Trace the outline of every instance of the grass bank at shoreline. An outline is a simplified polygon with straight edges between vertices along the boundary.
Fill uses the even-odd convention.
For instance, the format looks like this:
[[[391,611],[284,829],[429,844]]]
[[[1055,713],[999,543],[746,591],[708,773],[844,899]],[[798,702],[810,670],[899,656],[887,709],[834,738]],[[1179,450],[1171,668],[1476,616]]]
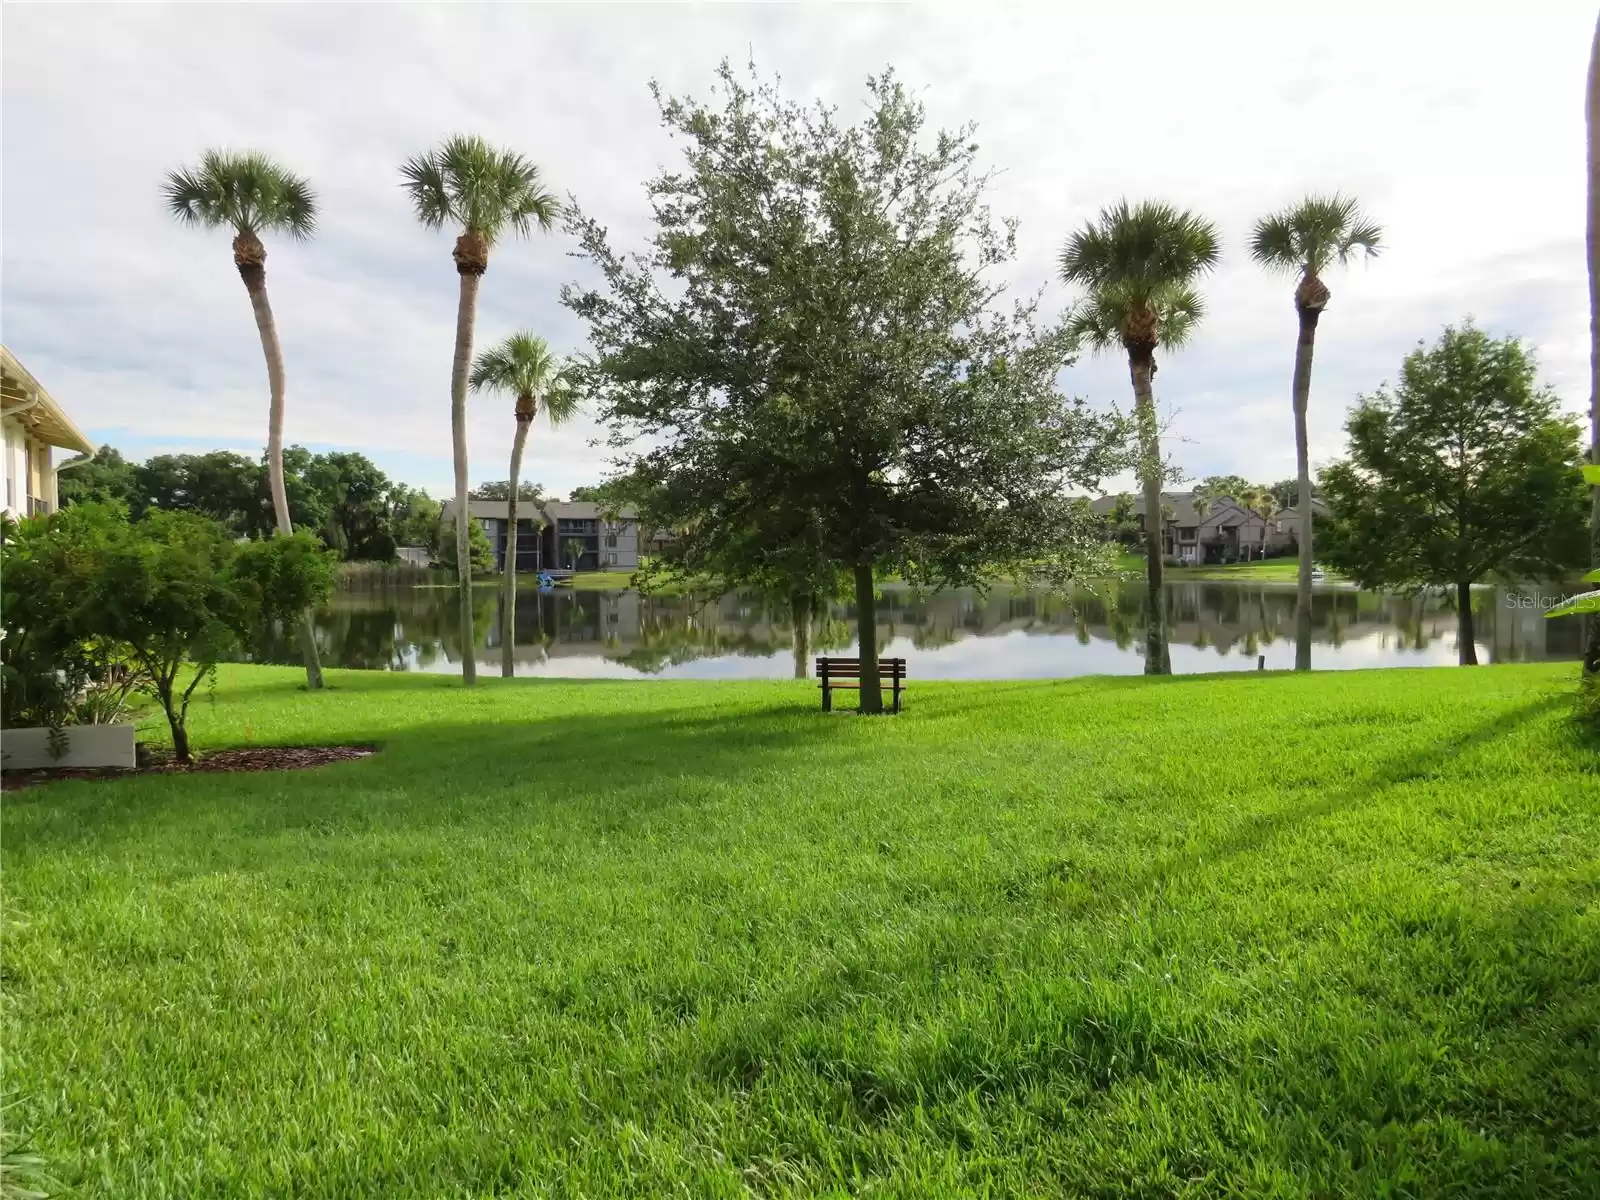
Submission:
[[[39,787],[4,797],[6,1118],[81,1196],[608,1196],[1353,1195],[1594,1196],[1600,1182],[1600,758],[1569,723],[1574,664],[1484,668],[914,685],[900,718],[824,717],[808,684],[484,680],[471,692],[444,676],[328,671],[332,691],[306,693],[295,669],[226,667],[191,719],[196,747],[378,742],[374,758],[295,774],[169,776]]]

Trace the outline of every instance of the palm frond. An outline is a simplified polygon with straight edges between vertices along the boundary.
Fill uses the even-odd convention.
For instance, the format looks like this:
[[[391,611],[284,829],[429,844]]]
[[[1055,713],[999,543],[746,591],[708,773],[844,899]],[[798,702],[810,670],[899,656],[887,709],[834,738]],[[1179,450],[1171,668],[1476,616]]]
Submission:
[[[211,227],[225,223],[220,214],[219,199],[209,179],[201,172],[185,168],[180,168],[168,173],[162,190],[171,214],[182,223]]]
[[[1319,275],[1334,263],[1347,264],[1357,253],[1372,257],[1381,251],[1382,228],[1362,211],[1356,198],[1335,193],[1309,196],[1293,206],[1263,218],[1255,226],[1251,244],[1252,257],[1263,266],[1278,271]]]
[[[430,151],[410,157],[401,164],[402,187],[406,190],[412,202],[415,215],[423,226],[430,229],[441,229],[448,223],[461,223],[454,206],[438,151]]]
[[[517,364],[504,343],[477,354],[469,378],[469,386],[474,391],[494,391],[515,392],[518,384]]]
[[[1069,239],[1060,254],[1059,265],[1062,281],[1095,290],[1114,285],[1136,296],[1152,294],[1165,285],[1189,282],[1213,268],[1221,256],[1216,226],[1195,214],[1158,201],[1143,201],[1135,205],[1124,199],[1102,210],[1098,217]]]
[[[1203,318],[1205,310],[1202,298],[1195,289],[1187,285],[1177,285],[1164,290],[1152,299],[1151,305],[1157,316],[1160,343],[1170,349],[1180,347],[1187,343],[1195,329]]]
[[[1251,241],[1251,256],[1258,264],[1270,269],[1296,274],[1303,270],[1304,263],[1287,214],[1279,212],[1256,222]]]
[[[516,396],[529,395],[535,397],[549,415],[552,424],[559,424],[576,414],[579,404],[572,365],[553,354],[544,339],[530,332],[522,331],[511,335],[478,355],[469,378],[470,386],[476,391],[501,392]]]
[[[1065,334],[1075,348],[1086,348],[1095,353],[1121,348],[1125,313],[1117,301],[1103,292],[1094,292],[1072,308],[1064,323]]]
[[[434,149],[406,160],[401,166],[402,184],[410,194],[418,220],[427,228],[440,228],[449,223],[479,232],[491,245],[505,229],[528,236],[535,226],[548,231],[562,213],[558,199],[543,187],[539,168],[518,152],[496,149],[477,135],[453,135]]]
[[[552,426],[560,425],[574,418],[581,408],[581,397],[570,372],[563,368],[552,381],[543,401],[543,408]]]
[[[283,232],[296,239],[308,238],[315,230],[317,207],[316,195],[305,178],[294,174],[262,152],[210,149],[204,152],[198,168],[180,168],[169,173],[162,189],[170,212],[181,222],[209,227],[231,227],[238,233]]]

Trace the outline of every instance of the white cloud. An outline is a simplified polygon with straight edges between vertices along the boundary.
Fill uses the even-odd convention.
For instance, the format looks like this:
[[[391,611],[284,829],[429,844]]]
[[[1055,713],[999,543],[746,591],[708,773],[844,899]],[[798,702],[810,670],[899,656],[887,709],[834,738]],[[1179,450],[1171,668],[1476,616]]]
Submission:
[[[994,207],[1021,219],[1020,287],[1047,283],[1063,236],[1118,195],[1165,197],[1212,215],[1226,233],[1228,258],[1207,289],[1211,313],[1191,348],[1165,358],[1158,382],[1176,457],[1192,476],[1229,470],[1268,479],[1293,472],[1288,381],[1293,332],[1288,283],[1257,273],[1241,250],[1252,219],[1310,189],[1352,189],[1387,226],[1388,252],[1331,280],[1335,297],[1320,332],[1311,424],[1314,462],[1336,456],[1347,402],[1393,374],[1411,344],[1466,314],[1536,343],[1548,377],[1575,411],[1586,402],[1587,319],[1583,265],[1583,84],[1593,7],[1576,2],[1530,5],[1481,21],[1446,3],[1340,4],[1338,12],[1267,4],[1145,4],[1138,13],[1060,5],[976,10],[969,6],[12,6],[6,13],[0,122],[5,146],[0,301],[5,340],[90,431],[139,452],[175,444],[257,448],[264,439],[265,384],[254,327],[223,236],[176,228],[158,201],[162,172],[213,144],[261,146],[312,178],[322,197],[322,234],[308,246],[269,243],[269,279],[288,358],[290,439],[363,450],[406,479],[444,492],[450,483],[447,387],[456,294],[448,237],[416,228],[397,186],[396,163],[452,130],[472,130],[525,151],[628,244],[645,230],[642,182],[674,157],[644,85],[704,92],[722,55],[781,71],[788,90],[859,111],[862,77],[892,62],[944,126],[977,120],[985,161],[999,168]],[[560,235],[498,247],[482,293],[480,340],[526,325],[575,350],[583,332],[556,297],[576,268]],[[526,470],[554,489],[592,481],[603,468],[592,425],[534,434]],[[473,479],[503,477],[513,425],[503,403],[473,402]],[[1072,369],[1068,386],[1094,398],[1126,404],[1126,368],[1104,358]]]

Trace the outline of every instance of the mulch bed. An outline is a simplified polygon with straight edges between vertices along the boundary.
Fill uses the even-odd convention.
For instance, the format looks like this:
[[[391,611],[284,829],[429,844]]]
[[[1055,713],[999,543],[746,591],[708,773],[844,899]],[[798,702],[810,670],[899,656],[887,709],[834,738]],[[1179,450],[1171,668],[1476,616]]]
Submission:
[[[48,768],[0,771],[0,786],[7,790],[56,781],[123,778],[139,775],[205,772],[245,772],[305,769],[368,757],[376,751],[373,746],[331,746],[269,747],[223,750],[199,755],[193,763],[184,766],[173,760],[170,750],[148,752],[140,748],[141,765],[128,769],[102,768]]]

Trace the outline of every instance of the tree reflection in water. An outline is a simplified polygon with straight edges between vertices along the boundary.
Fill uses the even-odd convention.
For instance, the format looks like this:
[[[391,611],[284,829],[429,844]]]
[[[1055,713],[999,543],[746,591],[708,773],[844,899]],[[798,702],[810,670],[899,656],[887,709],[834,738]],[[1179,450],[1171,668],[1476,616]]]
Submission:
[[[526,674],[694,674],[693,664],[720,659],[718,673],[783,677],[799,673],[789,606],[750,592],[713,598],[527,588],[518,593],[514,661]],[[914,678],[945,673],[994,678],[1048,671],[1061,675],[1138,670],[1144,616],[1142,591],[1113,583],[1064,595],[995,588],[983,596],[967,589],[935,592],[886,587],[880,606],[880,634],[888,652],[909,658]],[[328,666],[389,670],[447,670],[459,665],[461,650],[450,588],[368,580],[339,592],[316,620],[319,647]],[[1320,667],[1404,665],[1453,661],[1455,618],[1448,599],[1437,596],[1390,596],[1326,587],[1313,596],[1312,619]],[[1244,669],[1264,654],[1276,668],[1285,630],[1294,628],[1296,597],[1294,587],[1207,582],[1169,584],[1170,642],[1185,653],[1179,670]],[[1485,590],[1474,596],[1481,647],[1491,661],[1577,658],[1580,651],[1580,620],[1543,621],[1537,611],[1516,607],[1500,592]],[[850,604],[837,603],[818,615],[811,631],[811,653],[848,653],[854,648]],[[502,620],[497,589],[481,587],[475,602],[476,653],[483,659],[497,657]],[[262,634],[249,658],[292,665],[300,660],[293,639],[277,629]]]

